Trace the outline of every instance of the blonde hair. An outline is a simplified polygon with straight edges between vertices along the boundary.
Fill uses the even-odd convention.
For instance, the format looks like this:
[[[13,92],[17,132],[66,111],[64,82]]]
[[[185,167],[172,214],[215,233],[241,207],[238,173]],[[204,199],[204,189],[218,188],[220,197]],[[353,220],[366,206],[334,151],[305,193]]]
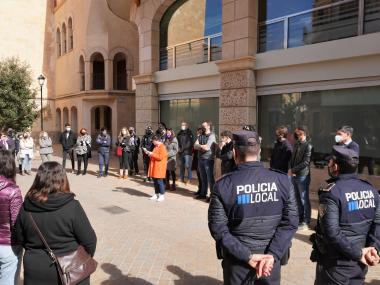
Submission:
[[[129,137],[130,136],[128,130],[128,128],[126,127],[122,127],[119,133],[119,136],[117,137],[121,138],[125,136],[122,134],[123,129],[124,131],[125,129],[126,133],[125,137]]]

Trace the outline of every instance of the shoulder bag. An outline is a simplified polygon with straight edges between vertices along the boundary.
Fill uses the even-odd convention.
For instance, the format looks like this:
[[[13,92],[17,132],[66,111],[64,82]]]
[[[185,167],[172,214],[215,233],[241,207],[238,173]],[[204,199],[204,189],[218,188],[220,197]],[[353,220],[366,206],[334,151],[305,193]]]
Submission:
[[[33,226],[38,235],[45,247],[50,257],[57,268],[60,279],[62,285],[74,285],[79,283],[87,278],[96,271],[97,266],[97,262],[87,253],[83,246],[79,245],[78,249],[72,252],[67,253],[61,256],[56,256],[47,243],[45,239],[37,225],[31,213],[29,211],[29,216],[31,220]]]

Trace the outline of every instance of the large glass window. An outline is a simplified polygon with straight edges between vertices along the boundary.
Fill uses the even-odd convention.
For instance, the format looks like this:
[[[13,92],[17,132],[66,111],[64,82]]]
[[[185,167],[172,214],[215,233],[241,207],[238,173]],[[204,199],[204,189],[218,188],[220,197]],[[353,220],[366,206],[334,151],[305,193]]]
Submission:
[[[167,126],[174,129],[176,133],[180,130],[181,122],[185,121],[189,123],[191,129],[195,132],[197,128],[201,125],[201,123],[207,120],[211,121],[214,126],[214,130],[217,134],[219,131],[218,127],[219,123],[219,108],[215,108],[219,103],[219,98],[202,98],[200,99],[179,99],[167,101],[161,101],[160,106],[160,121],[164,122]]]
[[[259,52],[295,47],[334,40],[356,36],[363,33],[367,33],[380,32],[380,0],[308,0],[303,1],[291,0],[267,0],[265,1],[259,1]],[[363,11],[359,3],[363,1]]]
[[[160,23],[160,70],[187,65],[204,63],[209,61],[221,59],[221,43],[222,21],[222,0],[178,0],[166,11]]]
[[[360,145],[361,165],[363,167],[370,165],[370,163],[376,163],[374,172],[380,175],[380,123],[380,86],[372,87],[308,92],[284,94],[259,97],[259,129],[260,133],[263,138],[263,158],[268,159],[275,139],[274,134],[275,127],[279,125],[286,125],[292,133],[297,125],[305,125],[309,128],[311,141],[314,146],[314,160],[320,160],[330,153],[334,140],[335,132],[338,127],[344,125],[351,125],[354,129],[354,134],[353,139]]]

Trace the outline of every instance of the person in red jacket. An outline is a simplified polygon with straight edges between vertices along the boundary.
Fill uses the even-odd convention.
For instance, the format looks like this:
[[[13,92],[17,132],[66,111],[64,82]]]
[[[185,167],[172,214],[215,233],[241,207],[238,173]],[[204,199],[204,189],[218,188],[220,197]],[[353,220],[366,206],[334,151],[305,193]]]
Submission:
[[[167,164],[168,154],[165,146],[160,139],[159,135],[155,135],[152,139],[154,146],[153,151],[149,151],[144,147],[143,150],[150,158],[148,178],[149,177],[153,178],[154,183],[155,193],[150,199],[159,202],[164,201],[165,197],[165,189],[164,180],[166,177]]]
[[[14,156],[10,151],[0,150],[0,284],[6,285],[9,284],[18,284],[18,280],[20,268],[21,247],[16,244],[15,231],[15,223],[19,213],[22,203],[22,197],[21,192],[15,181],[16,173],[16,168]]]

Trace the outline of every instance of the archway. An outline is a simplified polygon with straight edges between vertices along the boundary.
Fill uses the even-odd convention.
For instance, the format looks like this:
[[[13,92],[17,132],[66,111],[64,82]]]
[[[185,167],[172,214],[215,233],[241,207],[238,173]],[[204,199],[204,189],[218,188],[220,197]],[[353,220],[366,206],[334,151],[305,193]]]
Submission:
[[[67,24],[63,23],[62,28],[62,54],[65,54],[67,51],[67,38],[66,25]]]
[[[85,64],[83,56],[81,55],[79,59],[79,71],[80,87],[80,91],[84,91],[85,89]]]
[[[90,59],[91,63],[91,86],[93,90],[101,90],[105,88],[105,70],[104,59],[102,54],[98,52],[97,52],[92,55]]]
[[[78,115],[77,108],[74,106],[73,106],[70,111],[71,113],[71,123],[72,129],[76,132],[78,132]]]
[[[127,88],[127,72],[126,55],[123,53],[119,52],[114,56],[113,63],[113,89],[116,90],[126,90]]]
[[[97,136],[96,135],[100,133],[100,129],[104,127],[105,128],[106,128],[108,132],[112,137],[112,111],[111,107],[104,105],[100,105],[98,106],[94,106],[91,110],[91,134],[95,137]]]
[[[68,49],[70,52],[73,48],[73,33],[72,18],[70,17],[68,21]]]
[[[62,124],[61,111],[58,107],[56,110],[56,130],[60,132],[62,131]]]
[[[69,123],[69,112],[68,108],[64,107],[66,108],[63,108],[63,119],[62,117],[63,121],[63,124]]]
[[[56,45],[57,53],[57,57],[61,56],[61,33],[59,28],[57,28],[56,35]]]

